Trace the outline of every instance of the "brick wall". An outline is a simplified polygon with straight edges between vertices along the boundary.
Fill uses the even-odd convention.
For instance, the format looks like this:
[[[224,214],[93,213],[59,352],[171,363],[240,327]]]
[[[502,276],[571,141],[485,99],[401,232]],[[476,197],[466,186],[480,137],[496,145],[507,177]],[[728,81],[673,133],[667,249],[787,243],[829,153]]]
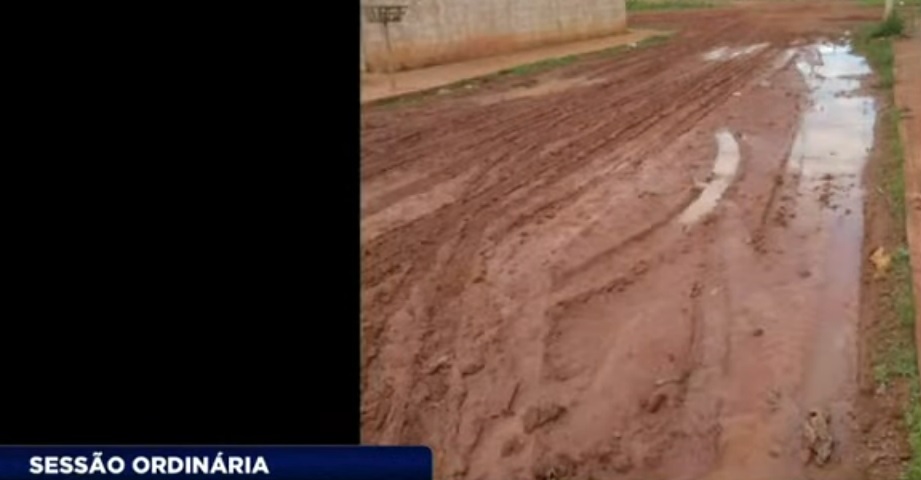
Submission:
[[[389,25],[395,67],[400,70],[509,52],[542,45],[580,40],[617,33],[626,30],[625,0],[401,0],[392,0],[391,4],[409,5],[402,22]],[[384,71],[386,67],[386,50],[382,25],[370,23],[362,16],[362,64],[369,71]],[[366,0],[364,4],[389,3],[385,0]]]

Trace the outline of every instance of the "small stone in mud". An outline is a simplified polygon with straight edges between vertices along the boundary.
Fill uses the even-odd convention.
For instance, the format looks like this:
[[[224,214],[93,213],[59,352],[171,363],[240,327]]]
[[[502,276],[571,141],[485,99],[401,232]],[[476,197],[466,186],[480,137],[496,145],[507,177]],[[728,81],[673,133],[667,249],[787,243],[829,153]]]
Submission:
[[[780,449],[776,447],[772,447],[769,451],[769,455],[773,458],[778,458],[780,455]]]
[[[798,275],[802,278],[808,278],[811,276],[811,272],[809,269],[803,268],[798,271]]]
[[[555,404],[547,404],[549,405],[533,406],[529,407],[522,419],[525,433],[530,433],[539,428],[547,424],[552,422],[562,416],[566,411],[565,407]]]
[[[754,329],[754,331],[752,333],[753,336],[758,337],[762,336],[764,333],[764,332],[763,328],[759,328],[761,327]]]

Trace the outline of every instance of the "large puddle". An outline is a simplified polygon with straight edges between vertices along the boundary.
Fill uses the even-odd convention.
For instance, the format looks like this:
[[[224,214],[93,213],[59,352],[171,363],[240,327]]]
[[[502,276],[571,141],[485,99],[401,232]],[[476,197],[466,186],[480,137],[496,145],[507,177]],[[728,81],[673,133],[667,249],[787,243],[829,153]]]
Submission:
[[[863,171],[874,141],[876,110],[874,97],[862,92],[861,78],[872,72],[863,58],[853,53],[849,45],[823,43],[805,48],[797,58],[796,64],[810,90],[808,109],[804,112],[788,165],[792,173],[799,178],[798,193],[801,213],[814,222],[818,221],[832,232],[836,239],[835,246],[842,249],[840,256],[844,259],[853,259],[849,265],[835,264],[847,269],[846,275],[859,274],[859,261],[863,230],[862,208],[863,193],[861,181]]]
[[[866,61],[852,52],[848,45],[821,44],[807,49],[797,60],[796,64],[810,89],[810,107],[804,114],[791,157],[790,167],[806,179],[818,180],[829,175],[835,177],[859,177],[873,143],[873,136],[876,112],[874,100],[871,96],[861,94],[861,77],[872,73]]]
[[[862,173],[873,145],[876,110],[875,99],[862,90],[861,78],[872,72],[863,58],[854,54],[849,45],[822,43],[801,49],[796,59],[796,64],[810,90],[808,107],[804,112],[788,165],[798,182],[796,186],[796,222],[802,234],[814,239],[803,246],[822,280],[816,314],[818,341],[812,357],[812,366],[803,399],[812,404],[828,404],[833,411],[843,413],[847,407],[843,400],[850,396],[856,376],[856,357],[863,233],[863,202]]]

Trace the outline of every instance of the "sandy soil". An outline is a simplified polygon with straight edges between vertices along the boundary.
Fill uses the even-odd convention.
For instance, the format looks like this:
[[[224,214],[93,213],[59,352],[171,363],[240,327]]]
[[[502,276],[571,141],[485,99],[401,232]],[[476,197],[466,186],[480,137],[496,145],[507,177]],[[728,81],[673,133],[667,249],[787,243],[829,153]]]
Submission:
[[[362,114],[362,341],[363,443],[429,444],[436,454],[436,479],[560,479],[564,478],[693,479],[866,478],[857,412],[863,215],[862,164],[873,141],[874,101],[858,90],[860,66],[839,47],[818,41],[838,38],[856,23],[878,19],[878,12],[843,3],[754,5],[739,9],[633,15],[632,26],[679,30],[673,41],[612,59],[598,58],[528,79],[506,79],[465,94],[438,97],[408,107],[366,108]]]
[[[908,211],[908,239],[912,261],[913,281],[917,308],[916,309],[916,345],[921,346],[921,117],[921,57],[921,29],[914,38],[896,43],[895,48],[897,66],[896,73],[896,101],[898,106],[905,109],[901,125],[906,163],[906,188]],[[921,355],[918,355],[918,367],[921,372]]]

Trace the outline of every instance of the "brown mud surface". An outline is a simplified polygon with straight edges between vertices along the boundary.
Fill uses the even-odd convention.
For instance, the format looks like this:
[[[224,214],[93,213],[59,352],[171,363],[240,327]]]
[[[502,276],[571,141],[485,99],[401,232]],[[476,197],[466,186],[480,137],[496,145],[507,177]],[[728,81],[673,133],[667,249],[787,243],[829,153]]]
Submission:
[[[526,79],[508,78],[460,95],[440,96],[412,106],[365,108],[362,113],[362,442],[373,444],[426,444],[435,451],[437,479],[840,479],[868,478],[859,407],[864,218],[863,165],[873,143],[875,102],[859,88],[865,67],[835,41],[858,23],[877,20],[880,12],[846,3],[783,4],[728,9],[632,15],[631,26],[679,31],[669,42],[611,58],[592,59]],[[537,94],[511,93],[550,83]]]

